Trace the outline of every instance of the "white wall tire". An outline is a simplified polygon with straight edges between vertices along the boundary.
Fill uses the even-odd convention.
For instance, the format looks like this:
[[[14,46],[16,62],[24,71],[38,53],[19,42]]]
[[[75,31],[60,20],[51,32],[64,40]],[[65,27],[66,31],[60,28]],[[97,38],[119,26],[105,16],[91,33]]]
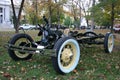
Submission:
[[[112,33],[106,33],[104,40],[104,48],[106,53],[111,53],[113,51],[114,43],[114,37]]]
[[[78,42],[74,39],[70,37],[65,37],[60,39],[56,42],[56,43],[54,47],[54,48],[56,51],[56,58],[55,56],[53,60],[52,58],[53,64],[53,66],[56,71],[61,74],[64,74],[69,73],[75,69],[79,61],[80,57],[80,48]]]

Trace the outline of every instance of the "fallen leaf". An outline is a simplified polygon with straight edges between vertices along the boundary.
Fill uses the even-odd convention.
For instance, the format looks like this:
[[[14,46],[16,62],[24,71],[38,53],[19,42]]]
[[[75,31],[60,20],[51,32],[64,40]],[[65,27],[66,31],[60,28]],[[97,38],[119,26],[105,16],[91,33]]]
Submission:
[[[120,68],[117,64],[115,67],[117,69],[119,69]]]
[[[33,68],[37,68],[37,65],[34,65]]]
[[[10,66],[8,66],[7,68],[8,72],[12,67]]]
[[[24,72],[22,73],[26,72],[26,68],[24,67],[22,67],[21,70],[21,72]]]
[[[84,61],[80,60],[80,64],[84,63],[82,62]]]
[[[103,80],[107,77],[103,74],[100,74],[98,77],[103,79]]]
[[[97,57],[95,53],[93,56],[93,58],[96,58]]]
[[[34,60],[32,59],[28,59],[30,60],[26,60],[30,62]]]
[[[15,64],[14,66],[13,64],[12,68],[16,68]]]
[[[10,78],[10,80],[14,80],[14,78]]]
[[[10,63],[11,62],[5,61],[2,63],[5,65]]]
[[[43,77],[39,79],[41,80],[46,80],[43,78]]]
[[[81,71],[85,70],[85,68],[80,68],[80,72]]]
[[[12,76],[8,73],[3,73],[3,76],[9,78]]]
[[[0,72],[2,74],[5,72],[1,71]]]
[[[106,68],[109,70],[110,68],[111,70],[111,65],[109,63]]]
[[[36,80],[36,76],[34,76],[33,75],[32,80]]]
[[[75,73],[77,73],[77,70],[75,69],[72,71]]]
[[[20,65],[20,62],[17,62],[18,65]]]
[[[58,80],[57,76],[56,78],[55,76],[54,80]]]
[[[78,74],[78,71],[75,69],[72,71],[76,74]]]
[[[67,80],[76,80],[76,77],[74,76],[69,76],[71,77]]]

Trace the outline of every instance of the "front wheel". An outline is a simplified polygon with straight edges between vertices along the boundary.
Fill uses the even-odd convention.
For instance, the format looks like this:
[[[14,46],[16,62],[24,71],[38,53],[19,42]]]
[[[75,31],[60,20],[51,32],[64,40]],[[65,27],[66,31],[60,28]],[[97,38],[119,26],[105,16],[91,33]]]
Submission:
[[[24,48],[25,47],[29,47],[27,48],[32,47],[31,42],[33,42],[33,40],[29,35],[25,34],[17,34],[15,35],[10,39],[9,44],[16,46],[20,46]],[[17,61],[18,60],[27,60],[31,58],[32,56],[33,55],[26,52],[21,51],[23,50],[20,51],[8,49],[8,52],[10,56],[12,59]]]
[[[104,48],[106,53],[111,53],[113,49],[114,43],[114,37],[112,33],[106,33],[104,40]]]
[[[54,48],[56,51],[56,57],[52,57],[53,66],[56,71],[61,74],[65,74],[70,72],[74,70],[76,67],[79,61],[80,55],[80,48],[78,42],[73,38],[69,37],[65,37],[60,39],[56,42],[56,43],[54,47]]]

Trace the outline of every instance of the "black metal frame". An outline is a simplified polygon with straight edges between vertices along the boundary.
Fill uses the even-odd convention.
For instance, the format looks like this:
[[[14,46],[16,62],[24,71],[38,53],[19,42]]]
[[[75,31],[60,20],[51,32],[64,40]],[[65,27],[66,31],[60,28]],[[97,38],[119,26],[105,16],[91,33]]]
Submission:
[[[24,47],[22,46],[16,46],[11,44],[7,44],[5,47],[10,49],[13,50],[21,51],[30,53],[31,54],[35,54],[35,51],[38,50],[39,50],[39,52],[43,54],[44,53],[46,52],[55,53],[55,50],[53,50],[53,47],[57,40],[58,40],[63,37],[64,33],[58,28],[55,29],[57,30],[51,30],[51,29],[49,25],[48,21],[44,16],[43,18],[46,23],[47,24],[43,27],[38,24],[39,28],[38,29],[40,30],[38,34],[38,36],[42,36],[41,40],[40,41],[29,43],[32,44],[32,48],[29,47],[29,48],[25,46]],[[79,44],[90,44],[88,45],[95,44],[104,44],[104,40],[103,39],[102,41],[97,39],[101,39],[105,37],[103,34],[97,34],[93,32],[90,32],[80,33],[77,31],[70,31],[68,36],[72,36],[73,37],[77,40]],[[37,46],[40,45],[41,45],[45,47],[44,49],[38,49]],[[93,35],[92,36],[88,35],[89,33]]]
[[[91,32],[80,33],[77,31],[71,31],[70,34],[71,32],[70,36],[72,36],[81,44],[99,44],[97,45],[102,44],[104,44],[104,40],[100,40],[103,39],[105,36],[102,34],[97,34],[93,32],[89,31]],[[92,36],[86,34],[90,34],[88,33],[92,34]]]

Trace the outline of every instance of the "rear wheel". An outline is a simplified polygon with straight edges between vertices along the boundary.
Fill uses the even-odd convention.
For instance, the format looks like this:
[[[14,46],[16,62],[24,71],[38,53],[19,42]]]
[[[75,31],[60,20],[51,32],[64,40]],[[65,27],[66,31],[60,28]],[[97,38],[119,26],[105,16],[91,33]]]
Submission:
[[[80,56],[80,48],[78,42],[74,39],[70,37],[66,37],[59,39],[56,43],[54,47],[54,48],[56,51],[56,56],[54,57],[52,57],[53,66],[56,71],[61,74],[65,74],[70,72],[74,70],[76,67],[78,63]]]
[[[114,45],[114,37],[112,33],[106,33],[104,40],[104,48],[106,53],[111,53],[113,49]]]
[[[25,34],[15,34],[17,35],[13,36],[9,42],[9,44],[11,44],[15,46],[19,46],[28,47],[32,47],[31,42],[33,42],[33,40],[29,35]],[[31,58],[32,56],[33,55],[28,53],[21,51],[23,50],[20,51],[8,49],[8,52],[10,56],[13,60],[27,60]]]

